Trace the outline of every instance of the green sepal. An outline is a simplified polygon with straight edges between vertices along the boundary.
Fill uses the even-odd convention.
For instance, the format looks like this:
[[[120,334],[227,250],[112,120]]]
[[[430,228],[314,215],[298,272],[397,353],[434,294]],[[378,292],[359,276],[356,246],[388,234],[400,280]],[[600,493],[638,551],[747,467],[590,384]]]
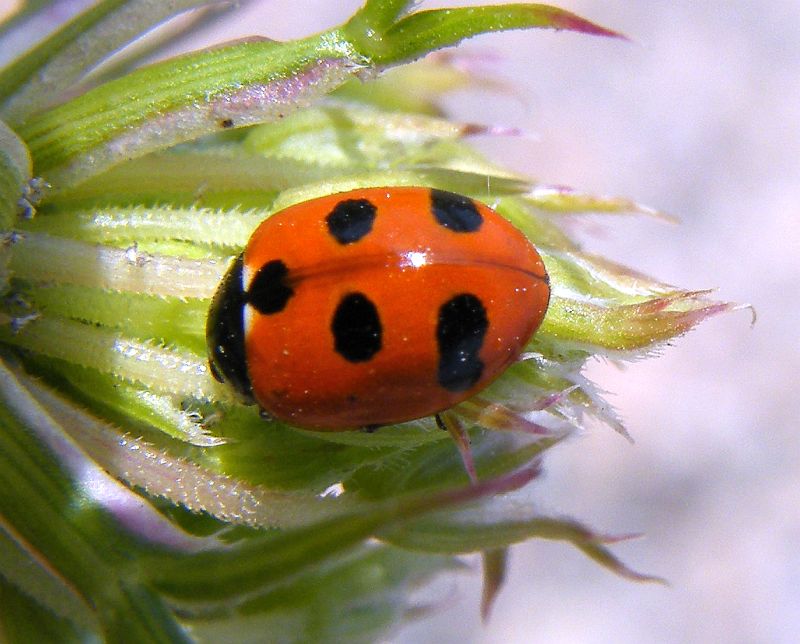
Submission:
[[[263,641],[266,632],[271,641],[291,643],[314,642],[326,643],[349,642],[369,644],[379,639],[387,628],[420,608],[411,597],[412,591],[417,590],[434,576],[443,572],[461,568],[452,557],[411,553],[388,546],[369,545],[360,547],[354,552],[342,557],[333,557],[328,564],[309,571],[242,604],[230,615],[215,620],[190,618],[187,622],[195,636],[205,641],[222,641],[231,632],[236,632],[238,641]]]
[[[118,163],[204,135],[282,118],[289,112],[341,86],[350,76],[409,60],[477,34],[501,30],[543,27],[574,30],[599,35],[617,35],[561,9],[540,5],[507,5],[414,12],[390,24],[407,3],[368,2],[348,25],[305,39],[280,44],[272,41],[249,41],[186,55],[139,69],[123,77],[110,81],[22,123],[19,131],[30,147],[36,173],[44,176],[56,191],[66,189]]]
[[[401,2],[384,3],[379,0],[374,0],[366,3],[365,7],[343,28],[343,32],[351,39],[358,50],[364,52],[377,65],[393,64],[418,58],[434,50],[455,45],[467,38],[483,33],[517,29],[543,28],[564,29],[596,35],[620,37],[617,33],[602,27],[571,13],[555,7],[538,4],[510,4],[491,6],[461,7],[414,12],[392,23],[389,18],[395,18],[401,10]]]
[[[514,472],[467,487],[441,487],[436,491],[406,495],[368,506],[364,510],[319,522],[311,526],[266,535],[236,544],[232,548],[166,556],[162,552],[140,559],[139,572],[152,586],[177,602],[186,610],[198,610],[212,602],[220,601],[237,603],[248,600],[255,594],[268,592],[286,581],[315,568],[323,561],[352,552],[366,539],[399,524],[434,511],[453,508],[491,496],[515,490],[529,482],[535,475],[536,469],[529,465]]]
[[[348,43],[334,34],[286,43],[252,41],[190,54],[139,69],[121,78],[110,81],[25,122],[20,128],[21,136],[29,143],[36,173],[42,175],[57,189],[66,188],[123,161],[210,133],[277,118],[338,86],[365,63]]]
[[[15,222],[18,214],[24,207],[23,198],[32,176],[32,163],[27,147],[17,134],[2,121],[0,121],[0,232],[7,232]],[[7,251],[0,249],[0,257],[5,256]]]
[[[101,472],[59,428],[59,421],[48,414],[25,387],[4,364],[0,363],[0,423],[4,431],[0,433],[0,515],[15,529],[14,540],[22,547],[49,563],[51,573],[97,611],[97,618],[110,641],[121,641],[125,632],[136,641],[182,641],[179,636],[183,631],[160,599],[134,581],[120,581],[117,571],[126,570],[125,559],[157,549],[152,543],[139,541],[119,524],[125,498],[132,494]],[[143,505],[133,512],[141,519],[154,516],[149,506]],[[119,495],[115,500],[103,495],[116,490]],[[113,517],[107,508],[114,508],[118,515]]]
[[[660,578],[635,572],[614,556],[605,544],[621,540],[604,536],[593,532],[574,520],[541,516],[529,518],[514,518],[524,512],[522,504],[507,503],[504,517],[502,502],[495,504],[491,515],[473,510],[432,515],[406,524],[383,535],[386,540],[401,547],[430,553],[455,554],[502,548],[531,539],[541,539],[563,541],[570,543],[592,559],[618,575],[634,580],[664,583]]]

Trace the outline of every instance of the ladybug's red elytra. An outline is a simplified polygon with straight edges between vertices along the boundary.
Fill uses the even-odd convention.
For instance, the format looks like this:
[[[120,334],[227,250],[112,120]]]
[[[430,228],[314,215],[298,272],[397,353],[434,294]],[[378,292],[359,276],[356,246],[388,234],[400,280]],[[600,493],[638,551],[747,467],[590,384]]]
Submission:
[[[212,373],[270,415],[298,427],[334,431],[392,424],[432,415],[469,398],[494,380],[517,358],[545,315],[550,295],[549,280],[539,253],[523,234],[488,206],[455,193],[420,187],[361,188],[300,203],[273,214],[256,229],[243,253],[234,261],[213,298],[207,322],[207,337]]]

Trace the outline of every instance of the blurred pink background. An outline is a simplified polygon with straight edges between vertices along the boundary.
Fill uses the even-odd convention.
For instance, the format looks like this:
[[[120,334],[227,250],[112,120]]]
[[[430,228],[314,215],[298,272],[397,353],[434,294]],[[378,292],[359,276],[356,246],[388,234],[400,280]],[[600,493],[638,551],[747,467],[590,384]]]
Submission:
[[[654,358],[619,368],[593,363],[588,375],[606,389],[636,441],[632,446],[607,428],[595,427],[558,448],[547,458],[544,478],[532,488],[531,499],[544,512],[573,516],[608,534],[645,533],[645,538],[617,545],[613,551],[636,570],[667,577],[671,586],[637,585],[616,577],[568,546],[537,541],[513,548],[510,576],[486,628],[479,621],[480,578],[476,572],[446,584],[444,610],[392,636],[396,643],[659,642],[795,642],[800,640],[800,345],[800,11],[796,0],[750,1],[563,0],[559,5],[629,35],[633,43],[551,32],[519,32],[481,37],[465,44],[465,51],[493,53],[488,70],[505,78],[514,89],[504,95],[477,91],[449,96],[446,104],[456,119],[519,127],[531,136],[476,140],[489,155],[543,181],[606,194],[625,195],[680,217],[678,227],[638,218],[592,217],[575,221],[586,248],[688,289],[718,287],[717,298],[754,305],[759,319],[752,329],[747,310],[711,319]],[[245,8],[223,38],[255,33],[278,39],[306,35],[347,18],[359,1],[265,0]],[[444,6],[442,2],[422,2],[421,7]]]

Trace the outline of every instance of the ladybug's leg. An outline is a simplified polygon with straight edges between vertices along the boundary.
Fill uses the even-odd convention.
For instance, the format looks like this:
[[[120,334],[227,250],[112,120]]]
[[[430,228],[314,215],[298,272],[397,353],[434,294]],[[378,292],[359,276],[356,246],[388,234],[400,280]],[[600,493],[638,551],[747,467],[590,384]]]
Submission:
[[[455,415],[445,411],[435,415],[436,423],[440,428],[449,432],[454,441],[461,456],[462,462],[471,482],[474,484],[478,481],[471,450],[469,437],[463,426]]]

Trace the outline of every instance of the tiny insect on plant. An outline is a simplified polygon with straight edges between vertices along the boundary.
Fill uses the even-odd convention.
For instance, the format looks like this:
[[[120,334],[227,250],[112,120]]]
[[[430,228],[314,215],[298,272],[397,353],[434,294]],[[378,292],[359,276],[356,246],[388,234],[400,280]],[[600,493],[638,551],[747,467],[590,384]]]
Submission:
[[[336,194],[299,204],[270,216],[254,233],[242,255],[234,261],[212,303],[207,330],[212,365],[221,380],[230,380],[245,399],[251,398],[272,416],[301,427],[334,431],[395,424],[432,415],[453,406],[480,391],[516,361],[544,317],[551,292],[542,259],[526,237],[488,207],[454,193],[417,187],[377,187]]]

